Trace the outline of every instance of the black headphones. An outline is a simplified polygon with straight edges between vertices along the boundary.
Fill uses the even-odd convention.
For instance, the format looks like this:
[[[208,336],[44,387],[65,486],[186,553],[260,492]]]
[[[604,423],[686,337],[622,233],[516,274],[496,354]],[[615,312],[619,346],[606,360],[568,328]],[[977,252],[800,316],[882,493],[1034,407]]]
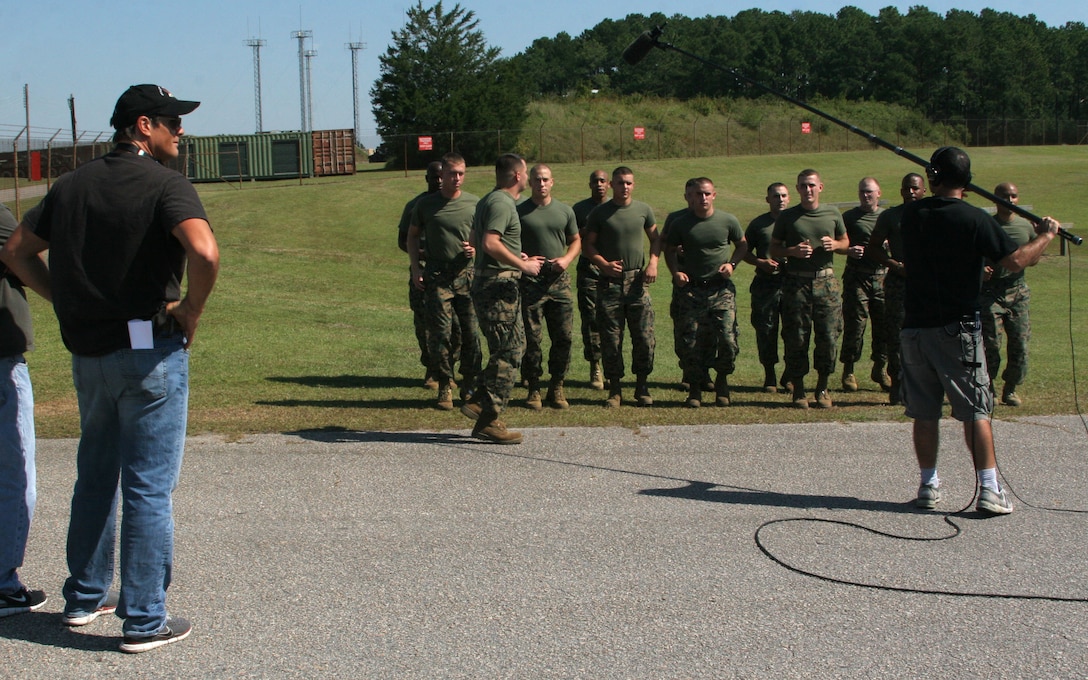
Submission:
[[[950,171],[955,175],[959,165],[957,155],[964,153],[956,147],[948,146],[942,146],[934,152],[925,168],[926,175],[931,185],[938,185],[942,183]],[[968,166],[965,177],[956,179],[963,179],[963,185],[971,184],[972,176]]]

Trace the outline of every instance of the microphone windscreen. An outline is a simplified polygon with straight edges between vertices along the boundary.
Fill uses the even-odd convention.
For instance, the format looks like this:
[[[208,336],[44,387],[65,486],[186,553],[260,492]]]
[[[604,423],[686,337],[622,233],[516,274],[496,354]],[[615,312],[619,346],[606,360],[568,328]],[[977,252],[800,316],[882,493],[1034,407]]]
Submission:
[[[655,45],[655,39],[650,31],[646,31],[641,34],[623,51],[622,56],[623,60],[630,65],[634,65],[641,61]]]

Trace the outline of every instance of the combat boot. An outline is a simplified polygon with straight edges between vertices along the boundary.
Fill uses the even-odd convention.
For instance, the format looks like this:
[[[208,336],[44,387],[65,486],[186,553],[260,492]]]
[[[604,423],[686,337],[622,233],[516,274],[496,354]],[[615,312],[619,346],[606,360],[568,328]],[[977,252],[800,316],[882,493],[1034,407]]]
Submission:
[[[647,376],[637,376],[635,392],[635,397],[637,405],[641,407],[653,406],[653,400],[649,392],[647,384]],[[696,389],[697,385],[692,385],[692,389]]]
[[[453,406],[452,389],[448,381],[443,381],[438,388],[438,394],[436,406],[439,410],[449,411],[453,410]]]
[[[480,417],[472,431],[472,435],[477,438],[496,444],[521,444],[523,439],[521,433],[507,430],[505,424],[496,417],[487,414]]]
[[[809,406],[809,402],[802,381],[798,380],[792,383],[792,399],[795,407],[808,410]]]
[[[689,390],[687,399],[685,405],[690,408],[697,408],[701,407],[702,391],[699,386],[692,386]]]
[[[540,391],[535,380],[531,380],[528,389],[528,394],[526,400],[526,406],[532,410],[542,410],[542,403]]]
[[[822,374],[818,376],[818,381],[815,390],[816,404],[818,408],[831,408],[833,404],[830,395],[828,388],[828,376]]]
[[[439,386],[439,382],[432,372],[428,370],[425,375],[423,386],[428,389],[437,389]]]
[[[597,390],[603,390],[605,386],[601,366],[599,361],[590,361],[590,387]]]
[[[545,399],[553,408],[560,409],[565,409],[569,408],[569,404],[564,395],[563,386],[563,380],[556,380],[552,379]]]
[[[859,387],[857,380],[854,374],[854,367],[853,363],[844,363],[842,379],[842,388],[844,392],[854,392],[858,391]],[[817,392],[820,392],[819,388],[817,388]]]
[[[889,405],[902,405],[901,384],[897,377],[890,377],[889,400]]]
[[[622,403],[622,392],[620,380],[609,381],[609,396],[604,405],[609,408],[618,408]]]
[[[1001,403],[1008,406],[1017,407],[1022,406],[1022,399],[1015,393],[1015,386],[1006,383],[1004,386],[1001,399]]]
[[[716,399],[716,406],[723,407],[729,406],[731,402],[730,395],[730,391],[728,383],[728,376],[723,374],[718,374],[714,384]]]
[[[764,365],[765,376],[763,386],[764,393],[777,393],[777,379],[773,365]]]
[[[871,379],[880,386],[883,391],[890,392],[892,384],[891,379],[886,370],[886,366],[884,361],[876,360],[870,375]]]

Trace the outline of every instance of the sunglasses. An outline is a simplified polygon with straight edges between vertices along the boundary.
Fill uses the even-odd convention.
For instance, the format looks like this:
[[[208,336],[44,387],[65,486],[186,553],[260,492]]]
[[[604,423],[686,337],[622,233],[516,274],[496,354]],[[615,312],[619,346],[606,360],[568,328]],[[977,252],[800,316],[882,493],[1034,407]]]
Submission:
[[[175,134],[182,128],[182,121],[180,117],[167,117],[155,116],[154,121],[169,128]]]

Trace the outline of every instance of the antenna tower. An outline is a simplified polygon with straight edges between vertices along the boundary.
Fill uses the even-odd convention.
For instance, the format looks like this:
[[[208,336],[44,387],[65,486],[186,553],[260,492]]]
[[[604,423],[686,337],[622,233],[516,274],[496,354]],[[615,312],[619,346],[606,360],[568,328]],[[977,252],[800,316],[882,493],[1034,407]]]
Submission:
[[[260,56],[260,48],[266,44],[266,40],[255,38],[251,38],[246,41],[246,45],[251,47],[253,52],[254,84],[255,110],[256,132],[259,133],[263,132],[262,109],[261,79]]]
[[[354,128],[354,132],[356,144],[358,145],[361,133],[360,126],[359,95],[358,92],[358,52],[367,48],[365,42],[348,42],[345,47],[351,51],[353,98]]]
[[[309,126],[307,100],[307,94],[309,89],[306,66],[306,54],[305,43],[306,39],[312,38],[312,30],[300,30],[292,33],[291,37],[296,38],[299,42],[299,61],[300,95],[301,128],[302,132],[309,131]]]

